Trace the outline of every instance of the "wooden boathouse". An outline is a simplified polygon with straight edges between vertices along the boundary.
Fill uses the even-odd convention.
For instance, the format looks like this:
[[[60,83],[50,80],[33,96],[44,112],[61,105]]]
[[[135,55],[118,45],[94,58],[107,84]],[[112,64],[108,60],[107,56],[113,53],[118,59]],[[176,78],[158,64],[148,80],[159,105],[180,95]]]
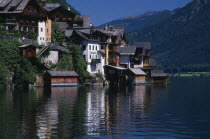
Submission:
[[[78,84],[78,77],[79,77],[77,73],[74,71],[47,71],[44,75],[44,82],[45,86],[46,86],[50,87],[49,86],[53,87],[58,86],[58,87],[61,86],[77,86]]]
[[[139,68],[131,68],[129,69],[128,69],[127,73],[128,79],[128,83],[130,84],[139,85],[137,84],[142,84],[146,83],[146,78],[147,74]]]
[[[120,85],[126,85],[126,73],[127,69],[122,67],[114,66],[110,65],[106,65],[104,66],[105,76],[106,80],[109,81],[110,85],[115,85],[113,86]]]
[[[166,73],[165,73],[161,70],[152,70],[151,75],[152,80],[153,84],[166,84],[169,77],[170,76]]]

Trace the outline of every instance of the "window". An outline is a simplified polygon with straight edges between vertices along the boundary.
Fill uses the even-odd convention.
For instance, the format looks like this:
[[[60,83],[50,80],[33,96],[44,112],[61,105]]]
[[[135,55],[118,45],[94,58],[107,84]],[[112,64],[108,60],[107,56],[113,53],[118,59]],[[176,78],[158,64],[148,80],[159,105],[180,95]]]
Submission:
[[[94,50],[94,44],[92,47],[92,50]]]
[[[89,50],[91,50],[91,45],[89,45]]]
[[[91,56],[90,54],[90,58],[91,60]]]
[[[41,32],[43,32],[43,28],[41,28]]]
[[[47,34],[49,31],[49,29],[47,29]]]
[[[42,37],[40,37],[40,40],[42,40]]]

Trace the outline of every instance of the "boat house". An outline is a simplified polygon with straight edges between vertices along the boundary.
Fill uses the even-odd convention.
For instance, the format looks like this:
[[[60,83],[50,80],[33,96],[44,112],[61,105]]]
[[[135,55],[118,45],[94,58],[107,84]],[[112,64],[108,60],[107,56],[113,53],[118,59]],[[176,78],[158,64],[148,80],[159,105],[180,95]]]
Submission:
[[[128,68],[127,74],[128,78],[128,82],[131,84],[137,85],[140,84],[146,83],[146,78],[147,74],[145,72],[138,68],[130,68],[129,70]]]
[[[57,86],[77,86],[78,84],[78,77],[79,77],[77,73],[74,71],[47,71],[44,75],[44,80],[45,86],[52,86],[50,87]]]

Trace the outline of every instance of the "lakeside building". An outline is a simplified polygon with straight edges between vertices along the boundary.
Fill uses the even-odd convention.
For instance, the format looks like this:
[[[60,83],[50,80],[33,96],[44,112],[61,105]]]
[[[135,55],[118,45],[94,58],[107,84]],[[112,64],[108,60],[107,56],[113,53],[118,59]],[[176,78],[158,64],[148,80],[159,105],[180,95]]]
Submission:
[[[0,24],[2,24],[8,32],[9,31],[27,32],[31,31],[34,32],[38,34],[38,38],[37,39],[39,44],[47,43],[45,42],[47,41],[51,41],[51,22],[46,13],[37,0],[22,0],[24,1],[16,0],[5,0],[0,2]]]
[[[74,21],[74,17],[75,19],[76,14],[72,13],[70,9],[66,9],[59,4],[55,3],[56,4],[45,4],[45,3],[43,0],[42,6],[45,10],[50,19],[54,22],[55,22],[59,23],[60,27],[61,30],[64,31],[68,28],[71,27],[73,27]]]
[[[78,82],[78,74],[74,71],[47,71],[44,75],[44,80],[45,86],[52,86],[50,87],[55,86],[77,86]]]
[[[93,74],[98,73],[102,73],[104,76],[104,65],[110,65],[119,66],[119,58],[117,52],[118,48],[123,44],[125,36],[124,35],[124,29],[122,28],[104,27],[106,28],[94,28],[91,33],[86,33],[82,31],[74,30],[69,38],[70,42],[76,44],[80,45],[81,51],[82,49],[83,56],[86,61],[88,65],[87,67],[87,71]]]

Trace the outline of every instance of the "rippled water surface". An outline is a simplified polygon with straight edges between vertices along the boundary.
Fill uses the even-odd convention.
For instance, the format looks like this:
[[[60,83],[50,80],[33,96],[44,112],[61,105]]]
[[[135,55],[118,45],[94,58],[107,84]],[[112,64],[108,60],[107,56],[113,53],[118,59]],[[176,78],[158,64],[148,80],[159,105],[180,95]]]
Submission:
[[[39,88],[30,89],[29,91],[17,90],[12,91],[0,89],[0,139],[9,138],[10,139],[19,138],[93,138],[158,138],[162,139],[185,138],[210,138],[210,78],[172,78],[169,86],[141,86],[122,88],[95,87],[85,88],[53,88],[49,89]]]

